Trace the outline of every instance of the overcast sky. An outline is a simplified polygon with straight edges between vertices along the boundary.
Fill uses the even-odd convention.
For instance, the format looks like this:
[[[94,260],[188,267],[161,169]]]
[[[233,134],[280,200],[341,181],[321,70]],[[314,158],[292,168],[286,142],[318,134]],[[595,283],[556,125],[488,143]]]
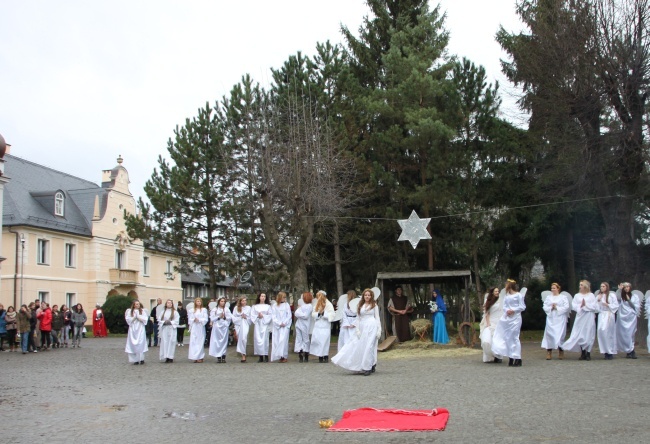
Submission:
[[[144,183],[150,177],[159,155],[165,155],[167,143],[176,125],[182,126],[207,101],[213,104],[247,73],[264,85],[270,80],[269,67],[279,67],[291,55],[299,51],[312,55],[317,42],[341,42],[340,24],[357,31],[368,10],[364,0],[183,0],[92,0],[0,0],[0,132],[12,146],[11,154],[99,183],[102,170],[113,168],[120,153],[130,174],[132,194],[142,196]],[[468,58],[485,67],[492,81],[499,80],[505,104],[506,118],[518,119],[512,100],[514,91],[500,73],[499,59],[506,57],[493,37],[501,24],[508,30],[520,30],[521,25],[515,13],[515,0],[442,0],[440,5],[447,14],[446,28],[452,33],[448,53]]]

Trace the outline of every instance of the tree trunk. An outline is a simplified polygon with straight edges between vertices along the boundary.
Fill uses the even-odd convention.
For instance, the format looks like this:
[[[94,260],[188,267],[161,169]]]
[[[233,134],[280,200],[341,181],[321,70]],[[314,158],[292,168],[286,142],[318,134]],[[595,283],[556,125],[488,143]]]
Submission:
[[[576,277],[575,265],[574,248],[574,244],[573,229],[571,228],[567,231],[566,246],[566,256],[567,278],[567,289],[569,293],[574,294],[578,291]]]
[[[340,245],[339,230],[338,222],[334,222],[334,237],[333,241],[334,245],[335,270],[336,278],[336,282],[338,295],[343,295],[343,283],[341,265]]]

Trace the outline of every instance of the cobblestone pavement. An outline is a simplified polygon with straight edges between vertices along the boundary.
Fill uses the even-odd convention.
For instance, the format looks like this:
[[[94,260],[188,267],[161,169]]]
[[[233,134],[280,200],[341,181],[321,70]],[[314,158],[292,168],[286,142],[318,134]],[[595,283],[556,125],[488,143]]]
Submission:
[[[395,358],[396,352],[381,353],[376,374],[366,377],[349,373],[331,364],[299,363],[293,353],[288,363],[258,364],[251,355],[249,364],[241,364],[230,346],[227,364],[218,364],[210,357],[202,365],[187,361],[187,347],[178,348],[174,364],[161,364],[157,359],[158,348],[150,349],[145,366],[128,365],[123,338],[85,339],[81,349],[63,349],[31,354],[0,352],[0,415],[3,425],[1,442],[91,443],[266,442],[312,443],[321,442],[373,443],[432,442],[650,442],[650,430],[647,419],[650,408],[650,357],[645,350],[639,352],[639,360],[629,360],[620,355],[614,361],[604,361],[595,350],[591,362],[577,361],[577,354],[568,353],[567,359],[547,361],[538,343],[524,343],[522,368],[482,363],[479,350],[432,350],[414,351],[412,356]],[[339,419],[344,410],[367,406],[382,408],[423,409],[446,407],[451,413],[446,431],[411,433],[334,433],[318,428],[320,418]]]

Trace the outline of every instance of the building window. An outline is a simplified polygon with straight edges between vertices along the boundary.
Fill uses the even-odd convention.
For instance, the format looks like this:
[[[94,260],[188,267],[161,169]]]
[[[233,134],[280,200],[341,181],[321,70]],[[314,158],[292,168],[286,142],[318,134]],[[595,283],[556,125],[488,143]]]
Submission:
[[[64,194],[61,192],[57,192],[55,195],[55,215],[58,216],[64,216]]]
[[[49,241],[45,239],[38,239],[37,248],[37,264],[48,265],[49,263]]]
[[[146,256],[144,256],[143,259],[143,276],[149,276],[150,272],[150,258]]]
[[[65,246],[65,266],[71,268],[77,267],[76,266],[76,244],[66,243]]]
[[[66,293],[66,305],[68,308],[72,308],[73,307],[77,304],[76,293]]]
[[[194,267],[194,272],[197,273],[201,273],[203,269],[202,265],[198,264],[195,264]]]
[[[125,259],[125,251],[121,250],[116,250],[115,253],[115,268],[118,269],[124,269],[124,268],[126,264]]]
[[[168,280],[173,280],[174,278],[173,271],[173,261],[169,260],[167,260],[166,263],[165,275]]]
[[[41,302],[45,302],[49,303],[49,292],[45,291],[39,291],[38,294],[38,298]]]

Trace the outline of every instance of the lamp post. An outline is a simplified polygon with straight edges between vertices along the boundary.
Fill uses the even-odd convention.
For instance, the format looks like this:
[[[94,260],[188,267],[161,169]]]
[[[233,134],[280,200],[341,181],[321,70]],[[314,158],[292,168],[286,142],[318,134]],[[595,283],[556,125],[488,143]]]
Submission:
[[[22,307],[23,303],[23,299],[24,277],[24,260],[25,240],[24,233],[21,233],[21,243],[22,247],[21,254],[21,278],[20,299],[20,306]]]

